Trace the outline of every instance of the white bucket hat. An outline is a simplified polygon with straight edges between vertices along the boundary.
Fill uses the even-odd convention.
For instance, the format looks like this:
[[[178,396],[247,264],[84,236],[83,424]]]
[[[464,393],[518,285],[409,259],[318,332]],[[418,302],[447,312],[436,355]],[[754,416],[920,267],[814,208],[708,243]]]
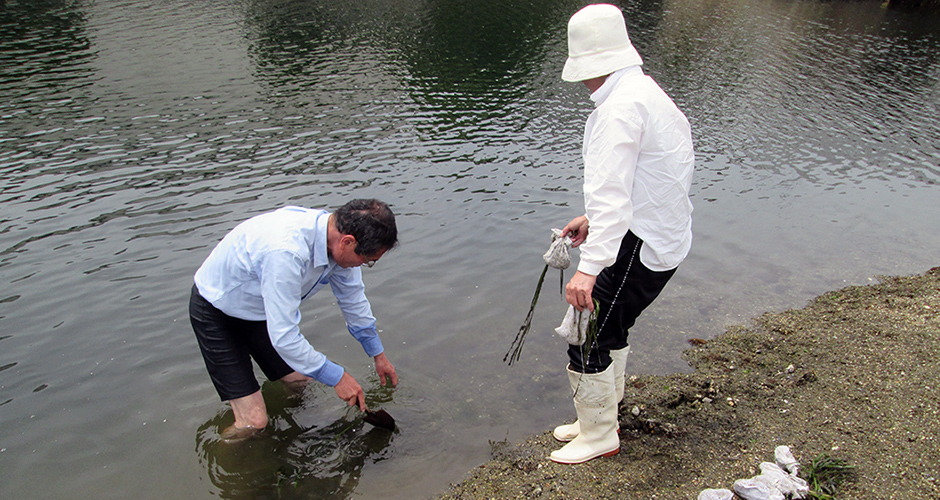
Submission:
[[[631,43],[628,36],[622,12],[618,7],[607,4],[594,4],[581,9],[570,18],[568,25],[568,49],[569,55],[562,73],[562,79],[571,82],[577,82],[607,75],[624,68],[642,64],[642,59]]]

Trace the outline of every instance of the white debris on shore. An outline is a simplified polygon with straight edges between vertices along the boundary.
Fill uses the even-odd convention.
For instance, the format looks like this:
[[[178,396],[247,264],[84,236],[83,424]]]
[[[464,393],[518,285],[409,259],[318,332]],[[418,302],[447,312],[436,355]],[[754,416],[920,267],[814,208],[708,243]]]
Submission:
[[[805,480],[797,476],[799,469],[799,463],[794,457],[788,446],[778,446],[775,450],[775,463],[764,462],[759,465],[762,474],[746,479],[741,479],[734,482],[733,491],[725,489],[705,489],[699,495],[697,500],[731,500],[735,494],[745,500],[771,500],[804,499],[809,495],[809,487]]]

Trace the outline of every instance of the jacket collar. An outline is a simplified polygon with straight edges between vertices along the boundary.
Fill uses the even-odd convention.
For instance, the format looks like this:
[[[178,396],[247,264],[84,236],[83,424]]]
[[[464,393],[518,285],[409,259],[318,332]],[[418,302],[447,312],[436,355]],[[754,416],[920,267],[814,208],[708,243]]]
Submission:
[[[327,231],[329,219],[331,212],[323,211],[317,216],[316,223],[316,236],[314,240],[313,263],[315,267],[327,266],[331,264],[329,257],[327,246]]]
[[[595,102],[595,107],[600,106],[610,95],[617,84],[624,76],[629,75],[643,74],[641,66],[635,65],[619,70],[609,75],[603,85],[599,88],[590,96],[591,100]]]

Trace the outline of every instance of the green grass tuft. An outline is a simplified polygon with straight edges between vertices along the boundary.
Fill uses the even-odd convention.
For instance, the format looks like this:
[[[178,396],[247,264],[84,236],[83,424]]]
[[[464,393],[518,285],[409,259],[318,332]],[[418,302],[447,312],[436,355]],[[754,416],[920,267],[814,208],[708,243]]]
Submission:
[[[809,466],[802,472],[809,486],[811,498],[819,500],[835,500],[835,492],[843,482],[855,476],[855,468],[842,459],[832,457],[826,454],[822,454],[813,460]]]

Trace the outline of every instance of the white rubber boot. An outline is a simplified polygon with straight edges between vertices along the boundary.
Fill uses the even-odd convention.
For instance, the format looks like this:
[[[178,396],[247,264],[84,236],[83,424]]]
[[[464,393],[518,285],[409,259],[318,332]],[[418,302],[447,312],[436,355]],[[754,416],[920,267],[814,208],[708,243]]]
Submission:
[[[630,345],[626,347],[618,350],[612,350],[610,353],[614,370],[614,381],[618,404],[623,400],[625,381],[625,373],[627,357],[630,351]],[[580,425],[577,420],[572,424],[562,425],[555,428],[553,434],[555,439],[562,442],[568,442],[574,439],[580,432]]]
[[[617,432],[618,425],[616,393],[614,385],[613,365],[602,372],[595,374],[585,374],[568,370],[569,382],[575,394],[574,403],[578,416],[580,433],[562,448],[551,453],[550,457],[552,461],[567,464],[582,463],[600,456],[611,456],[619,452],[620,442]]]

